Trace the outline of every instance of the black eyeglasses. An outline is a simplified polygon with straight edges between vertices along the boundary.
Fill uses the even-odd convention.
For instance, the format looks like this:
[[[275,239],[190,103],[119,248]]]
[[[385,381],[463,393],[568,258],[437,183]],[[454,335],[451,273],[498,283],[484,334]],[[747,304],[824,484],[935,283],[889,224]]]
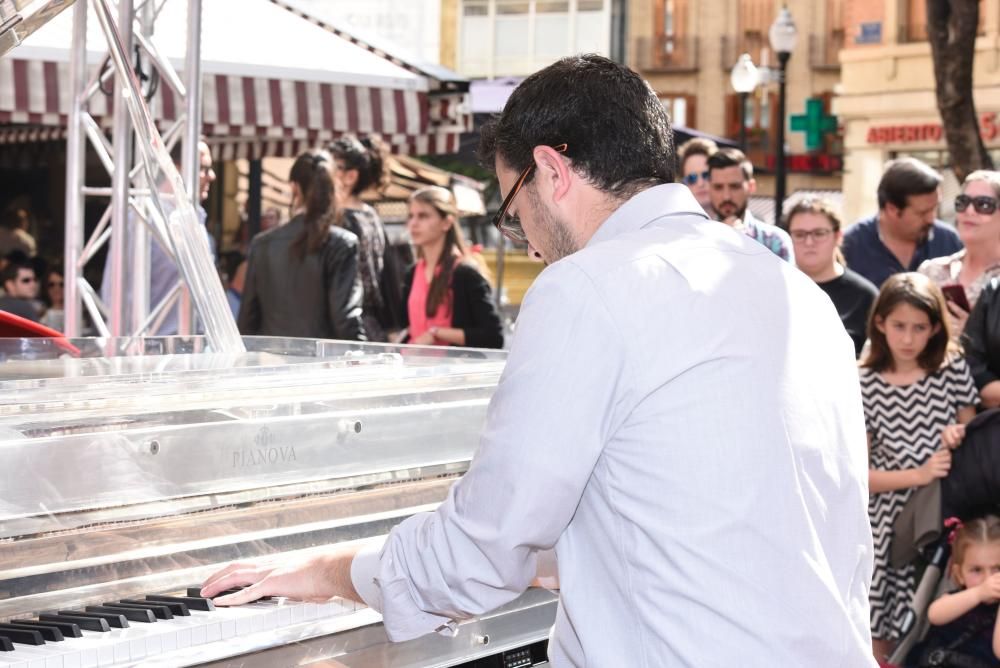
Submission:
[[[699,179],[707,182],[711,173],[707,170],[702,172],[698,173],[697,172],[685,175],[683,178],[683,183],[689,186],[693,186],[697,183]]]
[[[818,228],[813,230],[795,230],[790,232],[790,235],[794,241],[803,243],[811,238],[817,243],[825,240],[835,233],[832,228]]]
[[[23,277],[18,279],[18,283],[23,284],[28,284],[35,283],[37,282],[37,278],[33,277]]]
[[[519,243],[527,243],[527,238],[517,218],[507,216],[507,212],[517,194],[536,166],[533,160],[531,164],[521,173],[505,199],[493,220],[493,224],[499,232],[509,239]],[[563,153],[568,150],[568,144],[563,143],[552,147],[556,152]]]
[[[955,212],[964,212],[971,203],[976,213],[986,215],[990,215],[997,211],[999,203],[996,198],[985,196],[980,196],[972,197],[963,194],[956,197],[954,201]]]

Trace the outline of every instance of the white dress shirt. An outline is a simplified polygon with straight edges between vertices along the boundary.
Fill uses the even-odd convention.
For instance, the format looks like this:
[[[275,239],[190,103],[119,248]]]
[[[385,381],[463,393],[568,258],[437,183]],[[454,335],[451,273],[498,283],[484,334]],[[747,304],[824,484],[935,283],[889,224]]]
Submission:
[[[686,186],[665,184],[639,193],[609,217],[584,249],[544,269],[525,297],[506,367],[490,406],[480,445],[468,471],[435,512],[413,516],[394,529],[382,548],[361,553],[352,564],[352,580],[366,601],[381,612],[390,639],[406,640],[496,607],[518,596],[535,576],[538,551],[555,548],[562,591],[548,653],[554,666],[839,667],[872,666],[868,598],[873,552],[867,509],[867,448],[854,349],[829,299],[809,278],[742,233],[705,218]]]

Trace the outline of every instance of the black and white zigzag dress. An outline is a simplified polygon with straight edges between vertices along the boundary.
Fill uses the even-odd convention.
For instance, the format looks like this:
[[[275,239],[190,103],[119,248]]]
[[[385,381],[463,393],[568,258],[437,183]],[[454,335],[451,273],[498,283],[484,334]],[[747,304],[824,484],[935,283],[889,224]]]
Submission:
[[[870,468],[885,470],[899,470],[919,467],[940,447],[943,427],[956,422],[959,408],[979,403],[978,393],[965,360],[956,356],[943,368],[910,385],[900,386],[890,384],[878,373],[868,369],[861,369],[860,376],[867,429],[872,438]],[[899,625],[909,605],[916,586],[914,565],[895,570],[889,566],[889,556],[893,523],[912,492],[913,488],[876,494],[870,498],[869,509],[874,539],[875,561],[870,597],[872,633],[875,638],[889,640],[897,638]]]

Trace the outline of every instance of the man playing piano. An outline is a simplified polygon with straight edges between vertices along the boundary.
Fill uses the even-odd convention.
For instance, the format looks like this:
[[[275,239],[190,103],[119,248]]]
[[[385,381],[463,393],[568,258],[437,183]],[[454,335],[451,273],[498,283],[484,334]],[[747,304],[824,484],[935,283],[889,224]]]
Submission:
[[[554,666],[872,666],[867,602],[873,551],[867,513],[867,450],[853,347],[830,303],[810,279],[746,236],[710,221],[684,185],[673,184],[675,160],[670,122],[654,92],[635,73],[600,56],[565,58],[526,79],[513,94],[500,117],[483,130],[481,152],[495,166],[505,200],[496,222],[503,234],[524,242],[548,264],[525,297],[506,367],[489,409],[479,449],[468,470],[435,512],[412,516],[375,544],[336,547],[319,557],[296,563],[234,563],[206,580],[202,593],[209,597],[239,584],[251,587],[215,600],[218,605],[239,604],[270,594],[320,601],[336,595],[362,600],[382,613],[387,634],[395,641],[453,628],[458,620],[486,612],[517,597],[538,574],[539,553],[556,551],[561,600],[548,651]]]

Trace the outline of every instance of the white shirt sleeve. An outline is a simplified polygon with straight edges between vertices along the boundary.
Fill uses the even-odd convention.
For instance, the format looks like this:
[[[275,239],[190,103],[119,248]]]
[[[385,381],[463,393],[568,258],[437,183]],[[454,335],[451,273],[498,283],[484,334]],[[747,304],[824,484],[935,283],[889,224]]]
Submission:
[[[392,531],[376,563],[373,550],[358,556],[352,567],[353,583],[365,600],[381,611],[388,636],[393,641],[406,640],[436,630],[453,629],[457,621],[499,607],[524,591],[536,574],[536,551],[552,548],[572,518],[607,440],[628,414],[625,341],[589,276],[568,260],[548,267],[531,288],[520,313],[517,334],[497,390],[491,402],[479,449],[467,472],[452,488],[446,500],[435,512],[411,516]]]

